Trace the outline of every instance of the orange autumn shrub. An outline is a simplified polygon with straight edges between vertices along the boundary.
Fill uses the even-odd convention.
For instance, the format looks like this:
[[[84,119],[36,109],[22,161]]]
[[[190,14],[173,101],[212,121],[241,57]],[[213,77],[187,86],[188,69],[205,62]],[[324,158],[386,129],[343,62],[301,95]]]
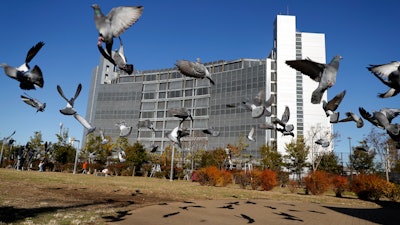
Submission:
[[[351,189],[360,199],[367,200],[378,200],[382,197],[387,197],[391,199],[396,199],[399,193],[398,189],[396,185],[383,179],[377,175],[373,174],[360,174],[353,178],[351,185]]]
[[[333,186],[333,190],[335,193],[336,197],[342,197],[342,193],[346,190],[348,185],[348,181],[347,177],[338,175],[334,175],[331,180]]]
[[[327,191],[331,185],[330,180],[329,173],[328,173],[324,171],[313,171],[315,172],[310,172],[307,177],[304,178],[304,180],[307,192],[309,192],[314,195],[320,195]]]
[[[232,173],[230,171],[226,170],[221,170],[218,178],[217,183],[218,186],[222,186],[224,187],[231,183],[232,183]]]
[[[262,189],[266,191],[272,190],[278,183],[277,180],[277,176],[276,172],[273,171],[268,169],[266,169],[262,171],[260,175],[261,185]]]
[[[217,167],[213,166],[208,166],[210,167],[202,168],[196,171],[197,180],[201,185],[218,186],[225,186],[230,183],[232,182],[232,176],[230,172],[225,170],[224,171],[220,171]]]
[[[261,175],[262,173],[263,172],[257,169],[254,169],[250,172],[249,177],[249,182],[252,189],[255,190],[259,188],[262,184]]]

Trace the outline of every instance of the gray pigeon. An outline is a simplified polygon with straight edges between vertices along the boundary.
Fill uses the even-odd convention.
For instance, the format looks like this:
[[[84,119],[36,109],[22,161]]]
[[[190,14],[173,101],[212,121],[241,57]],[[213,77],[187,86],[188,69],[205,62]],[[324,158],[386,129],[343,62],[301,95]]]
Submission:
[[[120,48],[114,52],[114,53],[111,58],[104,50],[101,46],[102,45],[98,46],[98,48],[103,57],[109,61],[115,66],[116,66],[121,70],[125,71],[128,75],[131,75],[133,72],[134,68],[133,64],[127,64],[127,61],[124,53],[124,49],[121,38],[119,37],[118,37],[120,41]]]
[[[203,128],[202,132],[211,136],[216,137],[220,135],[220,132],[216,130],[212,127],[208,127],[210,128],[204,129]]]
[[[155,131],[154,124],[155,123],[152,123],[148,118],[147,120],[141,121],[138,122],[138,128],[147,128],[153,131]]]
[[[378,97],[383,98],[393,97],[393,96],[397,95],[400,91],[400,62],[398,61],[393,61],[393,62],[385,64],[377,65],[370,65],[370,66],[366,68],[372,73],[384,84],[390,88],[387,92],[378,94]]]
[[[123,6],[112,8],[108,14],[106,15],[103,14],[98,4],[93,4],[92,7],[94,10],[94,21],[97,29],[99,33],[98,46],[101,46],[102,42],[106,42],[106,49],[109,56],[111,56],[112,52],[113,38],[119,36],[135,23],[141,16],[143,12],[144,6]]]
[[[324,139],[321,138],[316,141],[314,142],[319,145],[320,145],[325,148],[329,147],[330,143],[330,142]]]
[[[188,118],[190,118],[191,121],[193,121],[193,118],[189,109],[183,108],[171,108],[173,109],[168,109],[167,112],[173,116],[179,118],[183,121],[187,119]]]
[[[254,136],[255,129],[253,126],[247,136],[247,139],[251,141],[255,142],[256,140]]]
[[[101,145],[107,144],[109,141],[109,140],[105,138],[104,132],[101,128],[99,132],[100,133],[101,141]]]
[[[352,112],[346,112],[346,115],[347,117],[338,121],[339,122],[347,122],[352,121],[356,122],[357,129],[358,128],[362,128],[364,124],[362,118],[361,118],[356,114]]]
[[[362,117],[367,120],[375,126],[381,129],[385,129],[388,133],[390,133],[394,135],[398,135],[399,129],[398,129],[396,124],[391,124],[392,120],[400,114],[400,109],[388,108],[383,108],[379,110],[381,111],[373,111],[372,115],[363,108],[361,107],[360,106],[359,111]]]
[[[343,99],[346,93],[346,89],[338,94],[333,98],[327,102],[325,100],[321,101],[323,102],[322,106],[325,112],[327,117],[330,116],[330,123],[337,123],[339,118],[339,112],[335,112],[338,107]]]
[[[130,135],[132,130],[132,127],[127,125],[125,121],[122,121],[116,124],[117,127],[119,127],[120,131],[120,132],[119,136],[122,137],[126,137]]]
[[[20,82],[20,88],[24,90],[28,90],[35,89],[38,87],[43,88],[44,84],[43,74],[39,66],[35,65],[31,71],[29,64],[30,62],[40,50],[44,46],[44,42],[38,42],[36,45],[30,48],[26,56],[25,61],[22,65],[17,68],[10,66],[5,63],[1,64],[4,69],[6,75],[13,79],[14,79]]]
[[[21,95],[21,99],[27,104],[35,108],[36,108],[37,111],[35,112],[43,112],[45,110],[46,104],[47,103],[42,103],[38,100],[34,98],[27,96]]]
[[[287,124],[290,118],[290,111],[288,106],[286,106],[285,109],[284,113],[282,115],[281,119],[277,118],[273,121],[274,124],[278,124],[283,127],[281,128],[276,128],[279,132],[282,128],[283,130],[281,131],[290,132],[294,130],[294,125],[292,124]]]
[[[91,125],[90,125],[88,121],[77,113],[76,113],[72,115],[74,116],[74,118],[79,122],[88,130],[87,133],[88,134],[89,134],[95,131],[96,127],[94,127]]]
[[[158,145],[154,145],[154,144],[150,146],[151,150],[149,151],[152,153],[156,152],[159,146]]]
[[[61,87],[62,86],[57,85],[57,90],[61,96],[61,97],[67,101],[67,106],[63,109],[60,110],[60,112],[64,115],[72,115],[76,113],[77,112],[73,109],[74,105],[74,102],[79,95],[81,91],[82,87],[82,85],[83,84],[79,83],[76,90],[74,97],[73,97],[69,99],[66,97]]]
[[[175,65],[176,65],[180,73],[186,76],[195,78],[199,79],[203,79],[206,78],[210,80],[211,84],[215,85],[215,82],[212,80],[211,75],[207,68],[206,68],[204,64],[203,65],[198,57],[195,63],[187,60],[177,60]]]
[[[190,133],[184,128],[180,128],[181,124],[180,122],[179,125],[172,130],[171,132],[167,133],[167,135],[168,139],[172,141],[173,143],[178,145],[179,148],[182,148],[181,139],[181,138],[189,135]]]
[[[325,91],[334,85],[336,81],[336,77],[338,72],[339,67],[339,63],[342,57],[338,55],[333,58],[329,64],[325,64],[316,62],[308,58],[303,60],[290,60],[286,61],[286,64],[298,71],[308,76],[313,80],[319,83],[318,87],[313,91],[311,99],[311,103],[315,104],[319,104]]]

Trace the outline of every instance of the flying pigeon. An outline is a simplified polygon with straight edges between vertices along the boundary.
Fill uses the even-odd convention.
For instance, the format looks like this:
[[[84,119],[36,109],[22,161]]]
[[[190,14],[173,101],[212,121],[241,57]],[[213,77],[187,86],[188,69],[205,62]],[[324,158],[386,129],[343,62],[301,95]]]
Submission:
[[[366,68],[372,73],[384,84],[390,88],[387,92],[378,94],[378,97],[383,98],[393,97],[393,96],[397,95],[400,91],[400,62],[398,61],[393,61],[393,62],[385,64],[377,65],[370,65],[370,66]]]
[[[109,141],[109,140],[105,138],[104,133],[104,132],[101,128],[99,132],[100,133],[101,139],[101,145],[107,144]]]
[[[35,65],[31,71],[29,64],[30,62],[40,50],[44,46],[44,42],[38,42],[36,45],[30,48],[26,56],[25,61],[22,65],[17,68],[8,65],[4,63],[0,65],[4,68],[4,70],[6,75],[20,82],[20,88],[26,90],[36,89],[35,86],[42,88],[44,84],[43,75],[41,70],[39,66]]]
[[[254,136],[255,129],[253,126],[247,136],[247,139],[251,141],[255,142],[256,140]]]
[[[74,105],[74,102],[79,95],[81,91],[82,87],[82,85],[83,84],[79,83],[76,90],[74,97],[73,97],[69,99],[66,97],[62,89],[58,84],[57,86],[57,90],[61,96],[61,97],[67,101],[67,106],[63,109],[60,110],[60,112],[64,115],[72,115],[76,113],[77,112],[73,109]]]
[[[130,27],[137,22],[137,21],[141,16],[143,12],[144,6],[123,6],[112,8],[108,14],[106,15],[103,14],[98,4],[93,4],[92,7],[94,10],[94,21],[99,34],[98,42],[98,46],[102,44],[102,42],[106,42],[106,49],[109,56],[111,56],[112,52],[113,38],[120,36],[124,32]]]
[[[327,117],[330,116],[330,123],[337,123],[339,118],[339,112],[335,112],[338,107],[343,99],[346,93],[346,90],[344,90],[327,102],[325,100],[321,101],[323,102],[322,106],[325,112]]]
[[[216,137],[220,135],[220,132],[216,130],[212,127],[208,127],[210,128],[204,129],[201,131],[204,133],[210,135],[214,137]]]
[[[363,108],[361,107],[360,106],[359,111],[362,117],[371,123],[375,126],[381,129],[385,129],[388,133],[390,133],[394,135],[397,135],[399,131],[396,124],[391,124],[392,120],[400,114],[400,109],[388,108],[383,108],[379,110],[381,111],[373,111],[372,115]]]
[[[127,61],[124,53],[124,49],[121,38],[119,37],[118,37],[120,41],[120,46],[119,50],[116,50],[112,56],[112,57],[109,56],[99,44],[98,48],[100,52],[103,56],[105,58],[115,66],[116,66],[121,70],[125,71],[126,73],[130,75],[132,74],[134,69],[133,64],[127,64]]]
[[[182,148],[181,141],[180,139],[183,137],[188,136],[190,133],[184,128],[180,128],[182,121],[181,122],[181,123],[170,132],[167,135],[167,136],[173,143],[178,145],[179,148]]]
[[[141,121],[138,122],[138,128],[142,128],[140,127],[151,129],[149,130],[155,131],[154,124],[155,123],[152,123],[148,118],[147,120]]]
[[[46,104],[47,103],[42,103],[38,100],[34,98],[27,96],[21,95],[21,99],[27,104],[35,108],[36,108],[37,111],[35,112],[43,112],[45,110]]]
[[[193,121],[193,118],[189,109],[183,108],[174,108],[172,109],[168,109],[167,112],[173,116],[176,117],[180,118],[183,121],[187,119],[188,118],[190,118],[191,121]]]
[[[338,121],[339,122],[347,122],[352,121],[356,122],[357,128],[362,128],[364,124],[362,118],[361,118],[356,114],[352,112],[346,112],[346,115],[347,117]]]
[[[262,89],[254,98],[251,102],[248,98],[244,100],[240,103],[227,104],[226,106],[229,108],[233,108],[235,107],[242,108],[248,111],[250,111],[253,118],[259,118],[264,115],[267,116],[271,116],[272,113],[266,109],[269,107],[274,103],[274,97],[272,94],[270,97],[266,102],[265,99],[265,93]]]
[[[154,145],[150,146],[151,147],[151,151],[149,152],[153,153],[156,152],[159,146],[157,145],[152,144]]]
[[[285,63],[294,69],[308,76],[313,80],[319,83],[318,87],[313,91],[311,99],[311,103],[315,104],[319,104],[325,91],[334,85],[336,81],[336,77],[338,72],[339,67],[339,63],[342,57],[338,55],[336,55],[329,64],[325,64],[316,62],[308,58],[301,60],[287,60]]]
[[[118,151],[118,157],[120,162],[124,162],[127,160],[123,157],[126,157],[126,154],[124,150],[120,149]]]
[[[275,131],[281,132],[283,136],[287,136],[289,135],[293,137],[294,137],[294,133],[292,131],[294,128],[294,126],[290,124],[287,128],[289,129],[287,130],[284,129],[286,128],[280,128],[275,125],[276,124],[270,123],[261,123],[263,124],[259,124],[259,128],[262,129],[277,130]]]
[[[75,119],[79,122],[88,130],[87,133],[88,134],[89,134],[95,131],[96,127],[91,126],[88,121],[77,113],[74,113],[73,115]]]
[[[267,101],[265,97],[265,92],[266,91],[262,90],[260,91],[259,91],[255,97],[254,96],[253,103],[257,106],[264,106],[264,115],[267,116],[271,116],[272,114],[271,112],[266,109],[271,106],[275,101],[275,99],[273,95],[270,95],[269,99]]]
[[[175,65],[176,65],[180,73],[181,73],[186,76],[190,77],[203,79],[206,78],[210,80],[211,84],[215,85],[215,82],[212,80],[211,75],[207,68],[206,68],[204,64],[203,65],[198,57],[195,62],[190,61],[186,60],[177,60]]]
[[[316,141],[314,142],[319,145],[320,145],[324,148],[325,148],[329,147],[330,143],[330,142],[324,139],[321,138]]]
[[[126,122],[124,121],[122,121],[116,124],[117,127],[119,127],[120,131],[120,132],[119,136],[121,137],[125,137],[129,136],[132,130],[132,127],[131,126],[127,126]]]
[[[277,118],[273,121],[274,124],[278,124],[284,128],[282,128],[283,130],[281,131],[289,132],[293,131],[294,127],[293,124],[287,124],[288,120],[289,122],[290,115],[290,111],[288,106],[286,106],[285,109],[284,113],[282,115],[281,119]],[[276,129],[279,131],[282,129],[278,128]]]

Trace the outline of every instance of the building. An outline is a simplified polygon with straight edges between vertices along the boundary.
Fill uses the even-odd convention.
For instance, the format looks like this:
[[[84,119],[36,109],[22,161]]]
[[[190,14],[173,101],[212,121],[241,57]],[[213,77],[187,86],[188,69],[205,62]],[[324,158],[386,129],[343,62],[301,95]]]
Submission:
[[[137,71],[132,75],[128,75],[118,70],[106,60],[100,58],[100,64],[93,70],[86,117],[89,122],[100,129],[115,140],[119,136],[119,131],[115,124],[122,121],[133,127],[132,132],[128,139],[131,144],[138,141],[148,147],[154,144],[159,146],[158,151],[162,151],[171,144],[166,134],[179,124],[179,119],[167,114],[167,110],[171,108],[179,108],[184,107],[190,110],[194,120],[186,120],[183,124],[190,132],[190,136],[182,138],[183,151],[200,148],[208,150],[219,148],[226,148],[227,144],[237,144],[245,141],[248,145],[244,152],[253,157],[259,157],[259,147],[265,143],[269,144],[276,141],[279,152],[284,152],[285,144],[291,141],[293,137],[289,136],[283,136],[275,131],[259,129],[259,124],[281,116],[286,105],[290,108],[291,117],[289,122],[295,125],[294,135],[304,135],[311,144],[312,139],[308,138],[308,131],[313,127],[322,127],[331,133],[332,128],[320,105],[314,105],[310,103],[311,93],[316,87],[317,83],[286,65],[285,60],[304,58],[308,57],[316,61],[325,62],[325,38],[323,34],[297,32],[295,16],[278,15],[275,24],[273,49],[267,59],[240,59],[227,61],[223,60],[204,63],[212,74],[212,78],[216,84],[212,86],[207,79],[195,79],[183,76],[174,68],[144,71]],[[227,104],[238,103],[246,99],[252,100],[260,90],[265,90],[267,100],[270,95],[275,95],[277,101],[268,109],[273,112],[271,117],[252,118],[251,113],[240,108],[227,108]],[[150,120],[155,126],[155,131],[137,126],[138,121]],[[204,134],[202,130],[211,127],[221,132],[217,138]],[[255,130],[255,142],[250,142],[245,138],[253,126]]]

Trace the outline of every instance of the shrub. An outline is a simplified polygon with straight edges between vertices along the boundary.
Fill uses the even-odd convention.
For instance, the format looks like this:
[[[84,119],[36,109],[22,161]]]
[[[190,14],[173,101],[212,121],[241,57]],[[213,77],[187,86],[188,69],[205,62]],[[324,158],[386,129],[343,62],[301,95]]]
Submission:
[[[234,175],[235,184],[237,184],[241,187],[239,188],[245,189],[250,183],[250,175],[244,173],[244,171],[239,171],[241,172],[236,172]]]
[[[262,171],[255,169],[251,171],[252,172],[248,175],[248,182],[253,190],[255,190],[262,186],[262,181],[261,177]]]
[[[348,182],[347,177],[338,175],[334,175],[331,180],[333,186],[333,190],[335,193],[336,197],[342,197],[342,194],[346,189],[348,185]]]
[[[214,166],[210,166],[208,167],[199,169],[197,172],[197,175],[199,183],[202,185],[216,186],[219,175],[219,171],[220,172],[218,168]]]
[[[304,178],[306,189],[306,191],[311,193],[314,195],[320,195],[327,191],[331,185],[330,182],[329,175],[327,172],[323,171],[313,171],[315,172],[311,172],[308,176]]]
[[[359,199],[368,200],[379,200],[383,195],[384,197],[385,189],[384,191],[385,187],[388,183],[390,183],[374,174],[361,174],[354,177],[354,178],[351,183],[351,191],[352,191],[357,195]]]
[[[222,186],[224,187],[231,183],[232,183],[232,173],[230,171],[226,170],[222,170],[221,172],[220,170],[220,175],[218,179],[218,183],[217,181],[218,186]]]
[[[298,185],[298,181],[294,180],[288,180],[287,185],[288,188],[291,193],[296,193],[297,191]]]
[[[266,191],[272,190],[278,183],[277,181],[277,177],[276,172],[275,172],[271,170],[267,169],[263,171],[262,171],[260,175],[259,175],[261,182],[261,187]]]

